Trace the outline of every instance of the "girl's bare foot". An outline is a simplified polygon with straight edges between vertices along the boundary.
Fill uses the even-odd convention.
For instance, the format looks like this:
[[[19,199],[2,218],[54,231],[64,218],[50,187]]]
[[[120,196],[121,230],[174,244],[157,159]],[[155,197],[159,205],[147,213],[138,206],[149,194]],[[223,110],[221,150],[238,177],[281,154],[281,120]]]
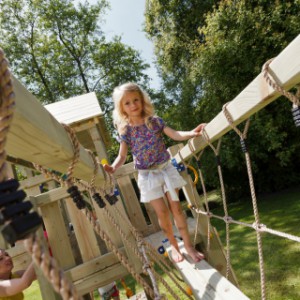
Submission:
[[[203,259],[204,259],[204,254],[201,254],[203,253],[197,251],[194,247],[190,246],[192,247],[186,247],[186,250],[189,255],[193,260],[194,262],[198,262]]]
[[[184,257],[183,256],[180,252],[178,248],[177,250],[172,244],[171,246],[171,254],[172,258],[176,263],[179,262],[183,261]]]

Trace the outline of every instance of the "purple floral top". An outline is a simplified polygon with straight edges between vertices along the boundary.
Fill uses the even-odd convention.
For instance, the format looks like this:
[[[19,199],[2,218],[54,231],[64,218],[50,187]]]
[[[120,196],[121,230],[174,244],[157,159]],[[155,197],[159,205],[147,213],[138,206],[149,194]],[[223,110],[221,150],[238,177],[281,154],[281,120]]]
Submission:
[[[127,125],[127,130],[125,134],[120,136],[120,140],[125,142],[131,149],[133,155],[135,167],[138,169],[147,169],[154,166],[161,164],[169,160],[170,156],[167,150],[164,142],[162,136],[162,131],[166,125],[164,121],[159,117],[151,117],[150,121],[152,124],[152,129],[149,129],[145,124],[137,126],[133,126]]]

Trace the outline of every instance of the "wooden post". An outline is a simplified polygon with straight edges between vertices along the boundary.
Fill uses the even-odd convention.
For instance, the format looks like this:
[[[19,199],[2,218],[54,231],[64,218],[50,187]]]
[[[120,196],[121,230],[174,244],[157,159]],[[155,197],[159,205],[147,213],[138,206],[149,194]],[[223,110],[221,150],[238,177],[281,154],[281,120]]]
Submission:
[[[34,206],[34,208],[37,212],[41,212],[40,211],[36,204],[34,196],[40,194],[40,190],[39,186],[41,183],[41,181],[46,181],[43,175],[39,176],[33,176],[33,172],[27,168],[23,168],[27,175],[27,180],[21,183],[21,186],[24,186],[27,196],[30,196],[29,199]],[[41,269],[35,266],[35,269],[40,288],[40,291],[43,299],[48,300],[58,300],[62,299],[60,295],[53,289],[52,285],[44,275]],[[49,253],[48,246],[48,241],[46,241],[42,227],[37,230],[36,233],[40,242],[43,246],[44,250]]]
[[[49,243],[51,247],[53,255],[57,261],[60,267],[65,268],[69,268],[75,265],[75,260],[73,254],[65,225],[60,209],[58,201],[56,201],[40,207],[42,214],[44,222],[48,235]]]
[[[69,199],[66,199],[66,206],[68,210],[71,222],[74,228],[75,235],[78,243],[79,248],[83,262],[85,262],[102,254],[101,253],[94,231],[92,226],[88,220],[87,220],[76,206],[70,197]]]
[[[101,159],[108,159],[108,158],[104,143],[103,142],[95,123],[95,125],[93,127],[89,128],[89,133],[92,139],[96,149],[98,157],[99,157],[101,161]]]

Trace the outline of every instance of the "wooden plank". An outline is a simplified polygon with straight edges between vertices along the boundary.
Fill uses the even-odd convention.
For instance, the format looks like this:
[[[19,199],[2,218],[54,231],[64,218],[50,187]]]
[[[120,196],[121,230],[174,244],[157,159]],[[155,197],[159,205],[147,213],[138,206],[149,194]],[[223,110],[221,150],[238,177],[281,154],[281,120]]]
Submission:
[[[263,77],[261,72],[241,93],[228,104],[227,108],[232,116],[235,125],[239,124],[261,109],[275,100],[281,95],[268,85]],[[271,73],[275,74],[278,81],[286,91],[300,82],[300,34],[272,61],[269,67]],[[206,125],[206,131],[211,142],[217,140],[231,129],[225,116],[222,111]],[[196,149],[195,153],[199,152],[208,145],[202,136],[190,140],[193,149]],[[188,144],[180,151],[181,157],[179,154],[174,157],[178,163],[183,159],[186,160],[192,156],[192,152]]]
[[[14,270],[25,270],[30,263],[31,261],[31,256],[25,249],[23,242],[17,242],[15,246],[6,250],[9,253],[13,260],[14,266]]]
[[[142,209],[141,210],[140,204],[135,191],[132,185],[131,178],[128,176],[124,176],[124,177],[117,179],[117,182],[121,192],[122,193],[126,208],[127,213],[130,220],[133,226],[139,229],[139,231],[143,232],[147,231],[148,226],[145,220]]]
[[[87,219],[87,218],[83,216],[81,212],[76,206],[70,197],[69,199],[66,199],[66,205],[70,218],[70,220],[74,228],[75,235],[77,240],[82,259],[84,262],[97,256],[101,255],[100,249],[94,232],[93,227]]]
[[[37,175],[33,177],[28,178],[21,181],[20,182],[20,188],[23,189],[28,189],[34,186],[38,186],[41,185],[41,184],[52,180],[52,178],[46,178],[42,173],[41,175]],[[37,193],[40,194],[40,192]]]
[[[193,292],[195,299],[208,300],[214,299],[215,300],[230,300],[234,299],[245,300],[249,298],[243,294],[240,290],[224,277],[204,260],[197,263],[193,263],[187,253],[184,247],[183,242],[179,242],[179,247],[185,258],[182,262],[176,263],[173,262],[178,271],[180,272],[185,281],[191,288]],[[171,247],[167,247],[167,251],[170,258],[171,252]]]
[[[48,236],[49,243],[51,247],[52,252],[60,267],[65,268],[69,268],[75,266],[75,261],[70,243],[65,225],[60,209],[58,201],[47,205],[42,206],[41,208],[42,215],[47,232]]]
[[[37,195],[33,200],[33,201],[37,207],[42,207],[40,206],[46,205],[52,202],[55,202],[62,199],[69,197],[69,195],[66,187],[60,187],[49,191],[42,194]],[[78,186],[78,189],[81,191],[84,189],[80,186]]]
[[[14,90],[16,97],[16,107],[13,120],[8,135],[6,149],[8,155],[28,161],[33,162],[58,171],[62,173],[66,173],[74,154],[72,144],[68,135],[63,127],[41,104],[15,77],[13,81]],[[80,159],[74,170],[74,176],[78,178],[83,179],[89,182],[91,179],[94,167],[92,159],[86,150],[81,145],[80,150]],[[104,174],[100,168],[96,178],[96,184],[103,184],[104,180]]]
[[[45,105],[45,108],[60,122],[67,124],[71,124],[88,120],[97,116],[102,116],[103,113],[100,107],[99,102],[95,93],[96,92],[91,92],[86,94],[73,97],[68,99]]]
[[[95,148],[97,152],[97,156],[101,159],[108,159],[107,153],[105,147],[105,145],[95,124],[94,125],[94,126],[90,128],[89,129],[88,131],[91,137],[94,144]]]
[[[134,163],[132,162],[130,163],[128,163],[124,165],[118,169],[116,171],[114,174],[115,178],[117,179],[124,176],[133,174],[134,173],[138,171],[134,168]]]
[[[111,282],[127,275],[128,273],[127,269],[121,264],[116,256],[111,252],[109,253],[86,262],[69,270],[65,272],[67,276],[71,278],[76,289],[79,294],[82,295],[101,286],[108,284]],[[125,256],[125,248],[119,248],[119,251]]]

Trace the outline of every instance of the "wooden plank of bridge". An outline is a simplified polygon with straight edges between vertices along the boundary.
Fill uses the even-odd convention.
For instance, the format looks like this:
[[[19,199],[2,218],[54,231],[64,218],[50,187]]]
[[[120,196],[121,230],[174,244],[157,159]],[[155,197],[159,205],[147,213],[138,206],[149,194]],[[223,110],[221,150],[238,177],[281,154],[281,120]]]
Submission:
[[[261,72],[241,93],[228,104],[227,108],[232,116],[235,125],[239,124],[247,119],[255,113],[278,98],[280,94],[267,84]],[[270,73],[275,77],[282,87],[288,90],[296,85],[300,83],[300,34],[272,61],[269,67]],[[211,142],[215,141],[232,129],[222,111],[217,116],[208,123],[205,128],[208,136]],[[192,146],[196,153],[204,149],[207,145],[206,141],[201,136],[190,140]],[[192,152],[188,144],[180,152],[181,155],[177,154],[175,158],[178,163],[192,156]]]
[[[41,104],[16,78],[13,78],[13,86],[16,97],[16,107],[13,119],[7,139],[6,150],[10,156],[39,164],[48,168],[56,170],[62,173],[66,172],[74,156],[73,147],[69,136],[63,127]],[[93,161],[87,151],[80,145],[80,158],[74,169],[74,176],[89,182],[92,176],[94,167]],[[96,184],[103,184],[104,180],[104,175],[102,169],[99,169],[96,179]]]
[[[230,300],[234,299],[243,300],[249,300],[249,298],[242,293],[239,289],[224,277],[215,269],[211,266],[204,260],[197,263],[192,262],[186,251],[184,247],[183,242],[179,242],[180,251],[184,254],[185,258],[182,262],[174,263],[174,265],[181,274],[185,281],[191,288],[193,292],[195,299],[208,300],[214,299],[215,300]],[[169,258],[171,254],[171,247],[167,247],[166,251],[168,252]]]

